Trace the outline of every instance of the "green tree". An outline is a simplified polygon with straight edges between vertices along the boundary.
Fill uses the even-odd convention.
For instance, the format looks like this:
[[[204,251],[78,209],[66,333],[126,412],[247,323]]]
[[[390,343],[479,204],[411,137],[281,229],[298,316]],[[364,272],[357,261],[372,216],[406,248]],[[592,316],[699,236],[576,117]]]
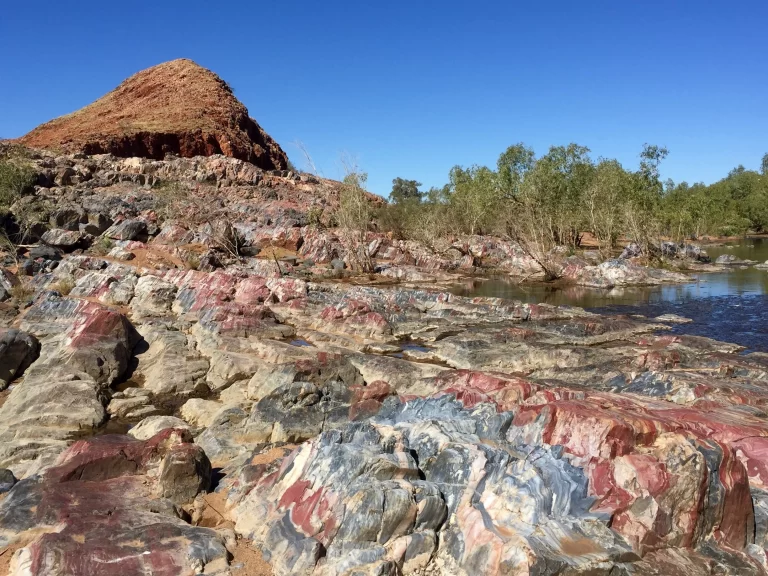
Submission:
[[[454,212],[458,231],[474,235],[490,232],[498,216],[502,200],[502,193],[498,183],[498,178],[495,172],[484,166],[475,166],[465,169],[456,165],[450,172],[449,203]]]
[[[422,194],[419,190],[419,188],[422,184],[415,180],[407,180],[398,177],[393,180],[392,190],[390,194],[390,200],[394,203],[413,202],[417,202],[421,201]]]
[[[372,260],[368,251],[367,234],[372,217],[372,205],[365,190],[365,185],[367,181],[367,174],[358,170],[354,165],[346,168],[347,172],[340,191],[339,208],[336,215],[340,231],[340,238],[346,250],[351,267],[358,272],[368,273],[373,270]]]
[[[660,179],[660,165],[669,153],[666,148],[655,145],[645,144],[640,154],[640,162],[639,169],[635,176],[631,191],[624,205],[624,212],[625,232],[633,242],[637,243],[645,254],[649,254],[656,249],[661,233],[661,205],[663,197],[664,187]]]
[[[761,174],[765,176],[768,176],[768,153],[767,153],[762,157],[760,171],[761,169]]]
[[[623,226],[622,211],[624,200],[632,193],[633,177],[621,165],[618,161],[602,159],[596,166],[593,177],[588,184],[584,200],[589,229],[596,238],[600,252],[605,257],[609,257]]]
[[[515,199],[519,196],[523,181],[528,172],[535,166],[535,155],[533,150],[522,143],[517,143],[507,148],[507,150],[500,155],[497,161],[497,166],[499,182],[500,187],[505,199]]]

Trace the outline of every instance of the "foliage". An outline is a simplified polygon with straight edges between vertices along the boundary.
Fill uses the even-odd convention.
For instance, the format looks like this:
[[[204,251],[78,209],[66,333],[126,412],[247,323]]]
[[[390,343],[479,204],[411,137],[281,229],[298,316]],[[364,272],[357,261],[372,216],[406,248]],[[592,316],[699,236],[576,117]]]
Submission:
[[[168,181],[162,180],[153,186],[152,193],[154,197],[154,209],[160,221],[174,220],[182,218],[185,211],[189,207],[190,201],[190,192],[177,181]]]
[[[390,201],[396,204],[407,202],[420,202],[422,194],[419,190],[419,186],[423,185],[415,180],[406,180],[398,177],[393,180],[392,190],[390,194]]]
[[[36,172],[33,167],[19,150],[14,147],[7,148],[0,159],[0,209],[7,212],[15,201],[22,196],[25,191],[33,186],[37,178]]]
[[[198,270],[201,263],[199,255],[191,251],[186,253],[183,259],[183,262],[186,268],[190,270]]]
[[[323,227],[322,219],[323,213],[323,209],[318,206],[312,206],[307,212],[307,225],[313,228],[318,229]]]
[[[353,270],[364,273],[373,272],[373,265],[366,242],[368,229],[370,225],[373,214],[370,201],[364,188],[367,180],[367,174],[359,171],[356,167],[348,165],[340,192],[339,209],[336,216],[340,232],[341,240],[346,249]]]
[[[65,296],[69,294],[75,286],[75,279],[71,276],[64,276],[57,282],[51,285],[51,289],[56,291]]]
[[[20,303],[30,300],[35,293],[31,286],[30,286],[22,281],[20,283],[13,286],[10,291],[10,294],[14,300]]]
[[[636,242],[648,256],[660,256],[659,245],[663,237],[681,241],[706,235],[729,235],[768,231],[768,153],[763,158],[759,172],[737,167],[723,179],[711,185],[661,182],[661,166],[668,153],[666,147],[644,144],[636,170],[627,169],[614,159],[592,159],[588,148],[575,144],[551,147],[544,156],[536,157],[532,149],[519,142],[509,147],[499,156],[495,171],[485,166],[453,167],[446,186],[419,193],[419,182],[397,178],[393,182],[392,202],[376,213],[378,227],[403,240],[417,240],[436,250],[441,241],[461,234],[500,234],[515,239],[526,253],[538,262],[547,277],[557,278],[560,246],[572,253],[580,246],[585,232],[594,235],[601,253],[606,258],[614,255],[620,239]]]
[[[113,241],[109,238],[105,236],[101,236],[93,243],[91,247],[91,251],[96,255],[103,256],[107,255],[112,249],[114,245]]]

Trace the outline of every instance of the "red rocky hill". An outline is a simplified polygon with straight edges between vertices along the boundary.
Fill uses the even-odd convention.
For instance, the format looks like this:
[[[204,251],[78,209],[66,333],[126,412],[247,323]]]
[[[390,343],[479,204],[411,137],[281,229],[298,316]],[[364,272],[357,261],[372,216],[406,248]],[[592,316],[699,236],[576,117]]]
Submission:
[[[110,153],[122,157],[143,157],[161,159],[168,153],[189,157],[204,155],[223,154],[250,162],[263,169],[286,169],[288,160],[285,152],[248,114],[246,107],[236,99],[229,85],[212,72],[187,59],[178,59],[155,66],[133,75],[108,94],[78,111],[43,124],[20,139],[22,144],[32,147],[90,154]]]

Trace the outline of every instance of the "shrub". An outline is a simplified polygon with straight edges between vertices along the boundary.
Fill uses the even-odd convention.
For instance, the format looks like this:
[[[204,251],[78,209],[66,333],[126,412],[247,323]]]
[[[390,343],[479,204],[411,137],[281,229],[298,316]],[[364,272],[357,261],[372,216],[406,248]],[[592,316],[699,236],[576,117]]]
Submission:
[[[313,206],[308,210],[307,215],[307,225],[313,228],[318,229],[323,228],[322,221],[323,211],[321,207]]]
[[[367,174],[360,172],[355,168],[348,168],[340,193],[339,208],[336,214],[340,230],[340,238],[350,258],[353,269],[357,272],[367,273],[373,271],[373,265],[366,241],[368,228],[370,224],[372,215],[372,207],[364,188],[367,178]]]
[[[0,159],[0,209],[7,211],[14,202],[29,188],[34,185],[36,178],[36,173],[33,167],[23,159],[7,157]]]
[[[51,285],[51,289],[56,291],[64,296],[69,295],[72,290],[75,286],[75,281],[73,277],[69,276],[65,276],[55,283]]]
[[[190,251],[183,259],[184,264],[187,269],[194,270],[198,270],[201,264],[199,255]]]
[[[91,247],[91,251],[95,254],[100,256],[104,256],[108,254],[114,246],[113,241],[107,237],[103,236],[98,238]]]
[[[18,302],[25,302],[29,300],[32,296],[34,294],[34,290],[29,286],[22,282],[12,287],[10,291],[12,298]]]

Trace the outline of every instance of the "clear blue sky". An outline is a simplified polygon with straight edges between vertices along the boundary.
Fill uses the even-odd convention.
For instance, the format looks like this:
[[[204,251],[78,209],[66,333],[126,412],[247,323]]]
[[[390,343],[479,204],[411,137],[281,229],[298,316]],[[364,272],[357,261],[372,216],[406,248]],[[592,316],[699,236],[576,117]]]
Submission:
[[[339,177],[339,153],[349,151],[369,174],[369,189],[387,195],[395,176],[417,179],[427,186],[444,184],[451,165],[492,164],[507,145],[523,140],[541,154],[551,145],[577,142],[592,149],[594,156],[615,157],[632,168],[644,141],[667,146],[671,153],[663,168],[663,176],[679,180],[714,182],[740,163],[755,169],[768,147],[768,8],[767,0],[721,1],[630,1],[604,0],[533,2],[493,1],[321,1],[159,2],[27,1],[4,6],[0,20],[0,137],[18,137],[42,122],[87,105],[139,70],[176,57],[189,57],[228,80],[255,119],[280,143],[299,167],[305,163],[292,142],[302,140],[324,176]]]

